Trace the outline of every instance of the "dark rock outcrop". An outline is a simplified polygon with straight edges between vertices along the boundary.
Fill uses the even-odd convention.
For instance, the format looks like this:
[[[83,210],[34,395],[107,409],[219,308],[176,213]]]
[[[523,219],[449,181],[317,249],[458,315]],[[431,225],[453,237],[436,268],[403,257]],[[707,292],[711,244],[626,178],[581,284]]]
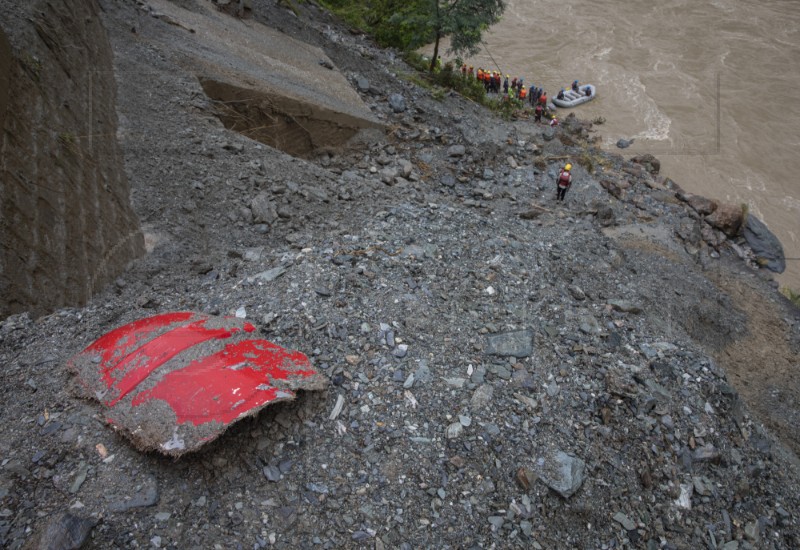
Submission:
[[[781,243],[778,239],[759,218],[751,214],[749,214],[744,224],[743,231],[744,237],[756,256],[759,264],[776,273],[782,273],[786,267],[784,251]]]

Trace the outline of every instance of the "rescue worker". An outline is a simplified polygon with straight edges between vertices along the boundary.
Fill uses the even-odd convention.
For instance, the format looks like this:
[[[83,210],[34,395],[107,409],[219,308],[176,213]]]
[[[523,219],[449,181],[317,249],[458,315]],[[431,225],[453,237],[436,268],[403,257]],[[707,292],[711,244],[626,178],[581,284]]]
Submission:
[[[527,90],[525,86],[522,86],[519,93],[519,99],[523,101],[524,102],[527,97]]]
[[[539,104],[546,106],[547,104],[547,96],[545,91],[543,89],[540,97],[539,98]]]
[[[484,78],[484,73],[483,69],[479,67],[477,71],[477,77],[478,81],[482,83]]]
[[[503,84],[503,90],[506,95],[508,93],[509,85],[509,76],[508,73],[505,77]]]
[[[544,107],[540,104],[539,104],[535,107],[534,114],[534,121],[537,123],[541,123],[542,116],[544,111]]]
[[[571,173],[572,165],[568,163],[560,171],[557,180],[557,200],[564,201],[566,193],[572,183],[572,178]]]
[[[467,65],[464,63],[461,68],[462,78],[466,79],[467,77]]]
[[[564,99],[565,88],[561,88],[557,95],[557,99],[562,100]]]
[[[579,85],[578,80],[574,80],[572,84],[572,90],[577,93],[579,93]]]

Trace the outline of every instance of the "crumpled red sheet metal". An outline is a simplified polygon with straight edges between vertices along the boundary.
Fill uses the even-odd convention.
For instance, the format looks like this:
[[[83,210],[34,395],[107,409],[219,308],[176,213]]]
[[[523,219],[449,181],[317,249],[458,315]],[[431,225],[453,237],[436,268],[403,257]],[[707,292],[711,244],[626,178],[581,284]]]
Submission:
[[[97,399],[104,406],[106,421],[125,434],[140,450],[157,450],[166,455],[177,456],[190,452],[215,439],[237,420],[256,413],[269,404],[294,399],[296,390],[321,390],[327,386],[327,378],[318,372],[301,352],[288,350],[266,340],[257,338],[256,328],[250,323],[233,317],[218,317],[192,312],[172,312],[138,320],[108,332],[70,360],[68,365],[90,397]]]

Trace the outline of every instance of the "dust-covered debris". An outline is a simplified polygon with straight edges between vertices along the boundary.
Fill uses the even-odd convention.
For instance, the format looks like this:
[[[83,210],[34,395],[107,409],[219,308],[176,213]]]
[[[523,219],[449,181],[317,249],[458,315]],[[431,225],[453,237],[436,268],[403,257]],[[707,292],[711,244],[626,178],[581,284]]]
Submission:
[[[103,517],[86,544],[98,547],[247,548],[418,548],[611,548],[798,547],[798,479],[790,449],[797,450],[799,319],[774,292],[744,241],[712,228],[689,204],[664,200],[668,182],[646,168],[582,144],[580,134],[557,140],[578,123],[545,130],[526,121],[506,122],[453,95],[436,102],[426,91],[397,76],[409,70],[397,56],[342,28],[312,3],[293,3],[301,16],[265,0],[254,2],[250,24],[264,22],[319,48],[356,91],[361,77],[360,98],[389,131],[347,148],[330,148],[302,161],[223,128],[189,65],[171,46],[185,30],[143,14],[147,4],[103,2],[103,19],[114,43],[122,144],[135,207],[147,234],[148,254],[87,305],[35,320],[22,314],[0,323],[0,387],[4,393],[0,443],[0,539],[5,547],[20,548],[57,513],[69,510],[82,517]],[[242,420],[215,441],[177,461],[137,451],[107,428],[94,403],[80,398],[65,368],[68,359],[112,328],[163,312],[191,310],[214,316],[232,316],[241,308],[247,321],[278,346],[303,350],[331,385],[329,392],[309,392]],[[561,496],[543,481],[559,481],[548,461],[556,451],[583,462]],[[573,160],[575,181],[564,203],[555,202],[554,176],[566,158]],[[512,353],[491,353],[490,337],[509,333],[523,335],[525,346]],[[391,94],[402,94],[406,109],[396,114],[389,103]],[[171,3],[192,8],[194,0]]]

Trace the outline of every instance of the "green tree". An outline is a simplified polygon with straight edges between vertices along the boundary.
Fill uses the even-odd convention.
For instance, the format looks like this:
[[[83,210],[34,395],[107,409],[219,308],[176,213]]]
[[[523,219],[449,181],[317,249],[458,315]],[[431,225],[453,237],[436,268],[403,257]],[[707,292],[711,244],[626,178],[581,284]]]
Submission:
[[[410,0],[403,9],[394,13],[389,22],[398,26],[409,39],[409,48],[415,48],[433,42],[434,46],[430,69],[433,72],[439,52],[441,38],[450,37],[451,44],[449,49],[450,53],[474,55],[478,51],[483,31],[499,20],[505,8],[505,0]]]

